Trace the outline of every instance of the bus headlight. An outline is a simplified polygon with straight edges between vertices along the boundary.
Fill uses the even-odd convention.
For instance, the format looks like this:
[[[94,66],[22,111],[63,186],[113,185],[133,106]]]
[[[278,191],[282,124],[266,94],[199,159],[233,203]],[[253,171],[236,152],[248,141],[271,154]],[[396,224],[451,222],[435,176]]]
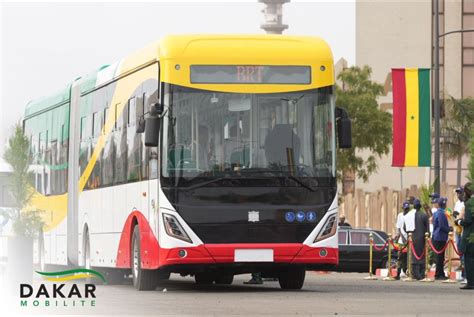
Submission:
[[[337,228],[336,215],[332,215],[334,216],[329,217],[323,227],[323,229],[319,234],[315,240],[315,243],[319,241],[323,240],[332,236],[337,232]]]
[[[165,226],[166,233],[170,236],[187,242],[192,243],[192,241],[186,233],[179,222],[174,216],[169,214],[163,213],[164,226]]]

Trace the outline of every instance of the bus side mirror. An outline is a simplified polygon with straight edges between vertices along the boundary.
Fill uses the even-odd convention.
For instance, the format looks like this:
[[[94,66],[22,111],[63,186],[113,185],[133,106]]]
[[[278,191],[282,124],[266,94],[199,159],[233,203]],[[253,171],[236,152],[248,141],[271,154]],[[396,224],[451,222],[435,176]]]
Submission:
[[[164,106],[161,104],[157,103],[153,103],[150,107],[150,108],[149,112],[148,112],[143,115],[139,117],[139,120],[136,129],[136,133],[139,134],[144,133],[145,131],[146,122],[145,115],[149,114],[151,116],[162,116],[162,115],[164,111]]]
[[[152,116],[145,119],[145,146],[150,147],[156,147],[158,146],[159,134],[160,128],[161,118],[157,116]]]
[[[348,148],[352,148],[352,142],[351,121],[345,109],[337,107],[336,110],[337,128],[338,138],[338,142],[339,148],[345,149]]]

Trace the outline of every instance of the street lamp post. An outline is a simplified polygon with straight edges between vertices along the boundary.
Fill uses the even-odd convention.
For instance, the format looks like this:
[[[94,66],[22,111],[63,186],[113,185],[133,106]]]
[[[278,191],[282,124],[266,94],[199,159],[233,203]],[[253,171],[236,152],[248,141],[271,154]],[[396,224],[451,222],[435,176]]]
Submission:
[[[435,0],[434,3],[435,16],[434,27],[435,37],[434,68],[435,75],[434,78],[434,104],[435,146],[435,161],[434,165],[435,173],[435,179],[434,188],[435,192],[440,193],[440,106],[439,93],[440,89],[439,76],[439,42],[440,38],[450,34],[470,32],[474,32],[474,29],[467,29],[457,30],[446,32],[442,34],[439,34],[439,1]]]

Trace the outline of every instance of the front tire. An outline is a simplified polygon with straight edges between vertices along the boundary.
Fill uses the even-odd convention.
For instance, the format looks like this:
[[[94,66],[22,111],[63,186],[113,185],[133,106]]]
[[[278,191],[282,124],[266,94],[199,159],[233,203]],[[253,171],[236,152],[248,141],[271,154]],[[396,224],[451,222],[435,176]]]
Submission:
[[[288,268],[287,270],[283,271],[279,274],[279,283],[281,288],[284,289],[293,290],[297,290],[301,289],[304,283],[305,277],[305,272],[304,268]]]
[[[133,232],[132,240],[131,259],[132,272],[133,280],[133,284],[135,288],[141,291],[144,290],[152,290],[156,289],[158,282],[157,275],[154,270],[147,270],[142,268],[141,265],[140,237],[138,225],[135,225]]]

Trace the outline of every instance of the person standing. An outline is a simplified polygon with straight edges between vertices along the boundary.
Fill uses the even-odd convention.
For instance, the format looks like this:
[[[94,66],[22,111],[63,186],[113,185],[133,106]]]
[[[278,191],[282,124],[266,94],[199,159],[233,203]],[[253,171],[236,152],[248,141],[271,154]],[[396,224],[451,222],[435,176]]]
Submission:
[[[346,219],[344,215],[340,216],[338,225],[339,227],[343,227],[352,228],[350,224],[346,222]]]
[[[410,205],[408,201],[404,201],[402,205],[402,211],[398,214],[396,226],[397,228],[397,236],[394,240],[398,242],[399,248],[398,252],[397,269],[397,274],[396,279],[400,279],[402,269],[406,275],[407,269],[407,250],[406,246],[407,238],[407,234],[405,230],[404,220],[404,216],[408,213],[410,209]]]
[[[432,207],[431,207],[429,219],[430,223],[430,232],[433,233],[433,217],[434,213],[438,210],[438,205],[437,203],[440,196],[438,193],[433,193],[428,196],[431,198],[431,203]]]
[[[464,217],[461,219],[456,220],[457,224],[462,226],[463,230],[461,240],[461,246],[460,250],[464,255],[464,266],[467,284],[460,288],[464,290],[470,289],[474,289],[474,244],[471,239],[474,232],[474,220],[473,222],[474,214],[474,199],[472,196],[472,183],[468,182],[464,187],[464,200],[465,204]]]
[[[454,229],[456,245],[459,251],[461,248],[461,244],[462,226],[458,225],[458,219],[464,219],[464,211],[465,207],[464,202],[464,190],[461,186],[455,190],[458,199],[455,204],[453,213],[454,221],[454,226],[453,224]],[[458,269],[462,272],[461,276],[461,280],[465,280],[464,263],[464,259],[462,255],[460,257],[460,265]]]
[[[421,259],[417,259],[414,255],[412,258],[412,274],[414,279],[420,280],[424,278],[425,268],[425,255],[423,255],[424,251],[425,245],[425,234],[429,232],[429,219],[425,212],[422,211],[422,205],[419,199],[415,199],[413,203],[415,211],[414,222],[414,229],[412,237],[415,251],[418,256],[422,255]]]
[[[438,209],[433,215],[433,230],[432,239],[434,248],[439,251],[443,249],[447,242],[450,229],[449,226],[445,211],[447,200],[448,199],[444,197],[442,197],[437,200]],[[440,280],[446,280],[447,278],[444,273],[444,269],[445,251],[443,250],[440,254],[436,254],[436,268],[435,279]]]

